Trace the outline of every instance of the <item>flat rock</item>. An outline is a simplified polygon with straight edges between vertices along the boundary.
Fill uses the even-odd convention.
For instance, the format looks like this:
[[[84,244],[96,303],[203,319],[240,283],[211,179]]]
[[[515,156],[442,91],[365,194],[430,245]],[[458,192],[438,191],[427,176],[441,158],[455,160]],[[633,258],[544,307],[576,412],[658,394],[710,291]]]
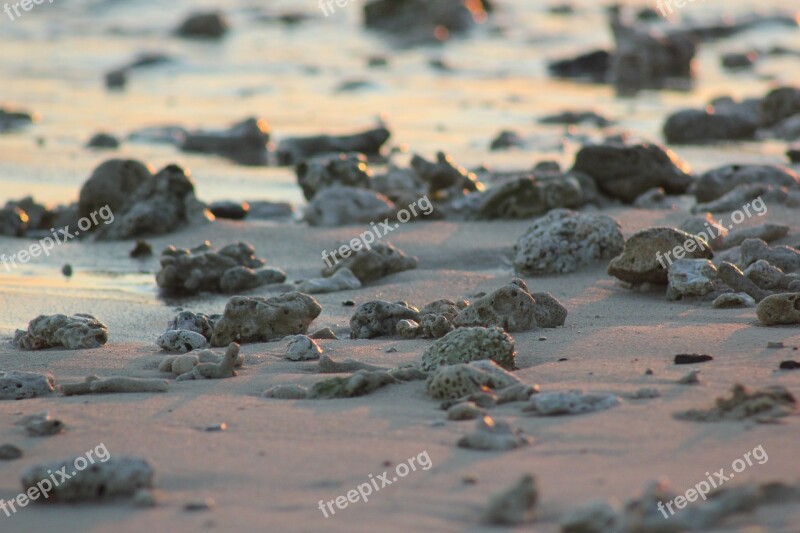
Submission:
[[[489,359],[509,370],[515,368],[515,362],[514,339],[500,328],[496,327],[487,328],[481,327],[465,327],[456,329],[435,342],[423,352],[421,367],[423,371],[431,371],[442,366],[469,362],[482,359]]]

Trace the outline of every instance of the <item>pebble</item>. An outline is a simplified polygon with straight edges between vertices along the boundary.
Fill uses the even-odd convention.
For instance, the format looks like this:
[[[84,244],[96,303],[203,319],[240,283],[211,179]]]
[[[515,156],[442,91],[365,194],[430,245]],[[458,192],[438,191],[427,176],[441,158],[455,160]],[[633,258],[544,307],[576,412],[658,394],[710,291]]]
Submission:
[[[714,359],[713,356],[708,355],[704,354],[679,354],[674,356],[674,364],[679,365],[683,365],[700,363],[710,361]]]
[[[779,366],[779,369],[784,370],[793,370],[800,369],[800,362],[793,360],[785,360],[787,361],[782,361]]]
[[[0,461],[9,461],[18,459],[23,457],[23,451],[18,447],[14,445],[10,444],[2,444],[0,447]]]

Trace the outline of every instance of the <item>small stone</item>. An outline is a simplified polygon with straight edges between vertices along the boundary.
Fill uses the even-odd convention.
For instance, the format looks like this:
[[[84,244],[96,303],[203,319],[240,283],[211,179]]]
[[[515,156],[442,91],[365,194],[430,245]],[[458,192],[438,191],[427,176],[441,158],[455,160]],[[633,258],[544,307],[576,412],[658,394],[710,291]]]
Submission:
[[[531,438],[523,434],[521,430],[515,429],[508,423],[504,421],[496,421],[491,417],[487,415],[477,420],[475,431],[461,438],[458,442],[458,447],[473,449],[483,451],[504,451],[513,449],[530,444],[534,441]]]
[[[509,489],[492,497],[483,516],[483,521],[489,524],[510,526],[523,524],[532,521],[534,517],[534,509],[538,500],[538,493],[535,481],[532,475],[525,475],[513,486]]]
[[[149,257],[153,255],[153,251],[151,245],[145,241],[141,240],[137,240],[135,245],[133,249],[129,253],[130,257],[135,258],[140,258]]]
[[[347,300],[342,302],[342,305],[347,307],[351,307],[355,306],[355,302],[351,300]]]
[[[542,393],[532,396],[528,405],[522,408],[523,412],[530,413],[540,416],[551,416],[574,415],[605,410],[615,407],[620,404],[619,398],[612,394],[594,393],[585,394],[580,391],[570,391],[568,392],[558,392]]]
[[[722,294],[715,299],[712,304],[713,307],[722,309],[733,308],[747,308],[756,306],[756,300],[748,294],[740,292],[741,293],[726,293]]]
[[[15,445],[9,444],[2,444],[0,447],[0,461],[9,461],[18,459],[23,456],[23,451]]]
[[[69,264],[65,264],[62,268],[61,273],[66,277],[71,277],[73,273],[73,269],[71,265]]]
[[[205,348],[209,345],[205,336],[198,332],[186,330],[168,330],[157,338],[156,344],[164,350],[176,352],[189,352],[193,350]]]
[[[216,506],[215,501],[209,497],[203,500],[188,502],[184,504],[183,509],[190,512],[201,511],[206,511],[210,510]]]
[[[486,411],[480,408],[473,402],[464,402],[452,406],[447,411],[447,416],[449,420],[461,421],[466,420],[472,420],[485,415]]]
[[[646,375],[652,375],[654,374],[654,370],[650,368],[647,368],[644,373]]]
[[[779,369],[784,370],[793,370],[800,369],[800,362],[793,360],[785,360],[787,361],[782,361],[779,366]]]
[[[674,364],[679,365],[683,365],[700,363],[710,361],[714,359],[713,356],[702,354],[679,354],[674,357]]]
[[[204,427],[204,431],[209,432],[219,432],[226,431],[228,428],[228,424],[223,422],[223,423],[216,424],[211,426]]]
[[[145,489],[139,489],[134,493],[132,502],[135,507],[140,508],[151,508],[156,506],[157,502],[155,497],[152,491]]]
[[[398,351],[396,347],[389,347],[386,351],[385,353],[395,353]]]
[[[286,350],[285,357],[287,360],[294,361],[305,361],[318,359],[320,354],[322,353],[322,349],[318,346],[314,340],[304,335],[296,335],[289,343]]]
[[[679,384],[688,385],[695,385],[700,383],[699,377],[699,370],[695,370],[691,370],[676,382]]]
[[[781,341],[768,341],[767,346],[767,348],[772,349],[781,349],[785,347],[784,343]]]
[[[29,436],[38,437],[52,436],[61,433],[64,429],[65,425],[62,421],[51,417],[46,411],[35,415],[28,416],[17,423],[24,426]]]
[[[642,388],[630,393],[624,394],[624,397],[634,400],[645,399],[650,399],[657,398],[661,396],[660,392],[656,389],[652,388]]]
[[[336,335],[334,331],[329,327],[325,327],[318,330],[310,334],[309,336],[311,339],[322,340],[336,340],[340,339]]]

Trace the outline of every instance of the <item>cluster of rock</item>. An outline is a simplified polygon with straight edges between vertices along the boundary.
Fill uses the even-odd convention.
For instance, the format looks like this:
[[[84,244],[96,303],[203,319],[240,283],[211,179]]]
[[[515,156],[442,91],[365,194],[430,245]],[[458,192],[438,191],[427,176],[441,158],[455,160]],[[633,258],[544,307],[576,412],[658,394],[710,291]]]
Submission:
[[[10,200],[0,210],[0,235],[15,237],[26,237],[33,238],[52,237],[50,229],[55,227],[60,228],[74,223],[77,219],[77,207],[74,205],[51,208],[36,202],[33,197],[28,196],[19,200]]]
[[[757,199],[761,202],[780,203],[793,207],[800,207],[800,177],[792,170],[778,165],[743,165],[733,164],[712,169],[699,176],[689,191],[695,195],[697,204],[691,209],[695,212],[720,212],[737,210]],[[766,212],[763,208],[760,212],[754,209],[750,216],[755,215],[761,216]]]
[[[199,246],[191,249],[179,249],[171,245],[163,250],[160,259],[161,268],[156,275],[156,280],[160,289],[167,293],[193,294],[201,291],[231,293],[247,290],[270,284],[281,283],[286,280],[286,275],[282,270],[273,268],[264,268],[266,260],[256,257],[253,245],[241,242],[227,245],[217,250],[212,249],[211,244],[207,241]]]
[[[108,327],[93,316],[88,314],[78,314],[71,316],[58,314],[54,315],[41,315],[30,321],[26,330],[17,330],[12,341],[14,345],[26,350],[37,350],[58,347],[62,347],[66,349],[87,349],[100,347],[108,342]]]

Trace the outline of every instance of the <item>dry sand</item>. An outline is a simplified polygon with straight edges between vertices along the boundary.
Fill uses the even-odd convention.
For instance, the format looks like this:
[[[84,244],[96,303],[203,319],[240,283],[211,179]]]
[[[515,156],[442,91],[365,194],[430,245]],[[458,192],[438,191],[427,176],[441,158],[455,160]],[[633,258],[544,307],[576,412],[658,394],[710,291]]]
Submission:
[[[716,310],[707,303],[667,302],[662,290],[644,293],[623,289],[599,264],[571,275],[525,278],[532,291],[550,291],[570,310],[565,327],[515,334],[520,378],[547,391],[578,389],[619,394],[650,386],[661,391],[660,399],[628,401],[609,411],[575,417],[535,418],[520,415],[520,403],[493,408],[492,415],[510,421],[536,439],[535,445],[509,452],[481,452],[456,448],[455,443],[474,423],[447,421],[420,381],[387,387],[363,398],[323,401],[290,401],[261,398],[263,390],[280,383],[313,384],[315,363],[292,363],[281,359],[287,341],[244,345],[245,364],[236,378],[203,382],[172,382],[168,393],[41,398],[0,404],[0,440],[24,448],[24,459],[0,464],[0,499],[11,500],[20,490],[19,473],[31,464],[79,455],[103,442],[113,456],[133,455],[147,458],[156,466],[158,507],[140,510],[125,502],[82,505],[31,505],[0,521],[1,532],[282,531],[433,531],[480,530],[478,518],[490,495],[507,488],[524,473],[534,473],[541,493],[535,531],[556,531],[561,514],[588,500],[611,497],[625,500],[638,494],[648,482],[666,476],[679,493],[761,444],[770,459],[737,475],[730,485],[771,480],[800,482],[797,448],[800,424],[797,416],[769,426],[746,422],[704,424],[674,420],[673,412],[709,405],[738,381],[754,387],[778,384],[800,394],[800,372],[777,372],[781,359],[800,359],[798,327],[765,328],[757,325],[754,309]],[[62,247],[35,268],[56,270],[69,261],[78,273],[72,281],[26,282],[24,277],[0,277],[0,335],[9,336],[38,314],[92,312],[110,327],[110,343],[97,350],[23,352],[0,345],[0,370],[52,371],[58,382],[74,382],[89,374],[158,377],[157,366],[163,355],[153,343],[177,307],[203,312],[222,312],[227,296],[207,295],[166,302],[156,296],[152,274],[111,278],[114,272],[131,271],[130,243],[77,243]],[[362,289],[318,296],[324,310],[310,328],[332,327],[342,339],[319,341],[327,355],[387,366],[415,361],[431,340],[348,340],[346,326],[354,308],[341,306],[342,300],[402,299],[419,306],[438,298],[460,298],[501,286],[513,276],[509,258],[511,247],[530,221],[487,223],[420,222],[404,225],[387,238],[420,261],[419,269],[396,274]],[[240,239],[252,243],[270,265],[285,268],[291,281],[317,275],[321,251],[360,233],[364,228],[308,229],[300,226],[223,222],[151,240],[156,251],[168,244],[190,247],[207,238],[217,246]],[[414,473],[327,519],[318,508],[319,500],[331,500],[425,450],[434,467]],[[725,532],[753,523],[762,527],[746,531],[800,531],[800,509],[780,505],[732,519]],[[683,221],[686,212],[613,209],[607,213],[620,219],[626,237],[641,228]],[[66,433],[48,438],[28,438],[14,420],[45,409],[66,422]],[[688,368],[671,363],[675,353],[713,354],[715,360],[699,365],[701,386],[675,384]],[[798,239],[800,223],[790,211],[771,206],[765,221],[792,224],[791,238]],[[217,503],[211,511],[186,512],[183,505],[210,497]],[[0,238],[2,249],[21,247],[25,241]],[[201,428],[224,422],[229,430],[208,433]],[[787,349],[767,349],[767,341],[784,341]],[[464,476],[476,476],[477,484],[464,484]],[[142,269],[155,269],[155,258]]]

